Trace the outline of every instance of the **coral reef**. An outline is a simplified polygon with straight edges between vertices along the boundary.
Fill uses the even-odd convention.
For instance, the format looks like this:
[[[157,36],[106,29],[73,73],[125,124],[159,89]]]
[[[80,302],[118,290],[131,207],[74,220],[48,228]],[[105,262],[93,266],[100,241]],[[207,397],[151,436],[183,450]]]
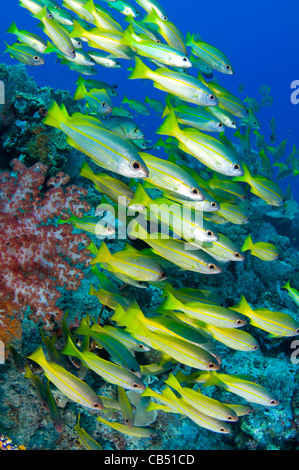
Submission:
[[[85,190],[73,185],[64,186],[69,182],[69,177],[61,173],[47,181],[48,189],[42,193],[41,189],[45,183],[47,167],[39,163],[30,168],[26,168],[19,160],[12,160],[14,176],[7,172],[2,173],[0,182],[1,200],[0,204],[2,216],[0,224],[1,230],[0,240],[1,252],[1,258],[0,337],[2,330],[6,336],[8,330],[14,334],[16,319],[20,320],[27,306],[31,306],[30,318],[43,322],[45,328],[51,328],[52,322],[61,318],[63,311],[56,306],[56,301],[61,295],[56,286],[63,287],[67,290],[77,290],[84,273],[75,266],[78,264],[86,264],[90,258],[89,251],[82,248],[90,243],[86,234],[73,234],[71,226],[67,224],[57,227],[49,221],[59,215],[63,218],[67,218],[72,214],[80,217],[91,208],[82,198],[87,194]],[[7,322],[11,316],[12,321]]]

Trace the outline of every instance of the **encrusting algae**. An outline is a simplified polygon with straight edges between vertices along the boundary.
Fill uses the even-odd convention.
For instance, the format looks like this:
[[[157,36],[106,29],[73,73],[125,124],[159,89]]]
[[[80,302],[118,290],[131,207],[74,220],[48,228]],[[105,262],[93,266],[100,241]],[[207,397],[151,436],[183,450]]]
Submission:
[[[90,239],[85,238],[86,276],[90,296],[84,306],[91,300],[102,304],[100,315],[97,306],[80,318],[71,318],[72,300],[65,315],[46,321],[50,336],[43,335],[43,314],[39,315],[42,338],[47,355],[40,344],[34,351],[36,339],[26,347],[24,373],[59,435],[65,430],[70,414],[58,404],[57,393],[73,404],[71,422],[81,449],[100,450],[109,445],[110,429],[115,430],[114,448],[131,447],[134,439],[151,439],[153,448],[165,448],[162,421],[176,416],[187,418],[204,431],[232,436],[238,432],[235,423],[249,417],[253,410],[278,406],[280,401],[260,380],[234,371],[229,354],[264,354],[261,345],[266,338],[283,339],[299,335],[299,323],[295,315],[277,311],[263,299],[255,299],[255,305],[237,290],[223,299],[217,293],[216,287],[226,295],[225,280],[249,272],[253,262],[276,265],[282,253],[274,240],[260,239],[258,205],[272,206],[281,215],[293,197],[281,189],[278,181],[299,171],[296,147],[275,179],[271,161],[278,166],[285,153],[285,145],[268,145],[262,135],[257,103],[249,98],[243,100],[219,84],[222,75],[234,75],[234,66],[223,51],[205,42],[195,31],[185,38],[161,5],[155,0],[138,0],[138,9],[120,0],[100,6],[92,0],[64,1],[62,7],[52,0],[20,0],[20,4],[41,22],[45,39],[19,28],[13,23],[9,30],[18,40],[6,50],[12,57],[29,66],[41,66],[47,61],[47,54],[56,54],[61,63],[80,75],[72,102],[79,106],[74,113],[66,103],[52,100],[40,117],[42,129],[56,128],[65,136],[67,145],[84,159],[77,175],[93,193],[103,197],[96,211],[82,201],[83,210],[74,212],[70,196],[81,189],[73,186],[66,201],[71,213],[57,213],[57,201],[52,200],[57,240],[42,272],[44,289],[53,282],[50,268],[63,256],[59,233],[68,233],[74,262],[82,260],[64,224],[77,233],[87,232]],[[148,80],[160,92],[160,100],[147,96],[144,103],[125,93],[119,107],[114,104],[118,93],[112,85],[84,76],[94,76],[98,65],[112,69],[121,67],[133,59],[136,65],[129,67],[128,80]],[[137,118],[151,115],[164,120],[156,126],[156,135],[167,137],[152,145]],[[32,218],[37,214],[42,200],[37,191],[27,195],[26,211],[31,204]],[[147,404],[143,419],[130,401],[132,390]],[[30,247],[27,239],[18,255],[23,258],[36,256],[35,241]],[[292,278],[281,286],[298,305],[298,296]],[[0,435],[0,449],[22,449]],[[20,280],[14,268],[4,280],[14,287]],[[59,186],[59,176],[50,180],[53,188],[46,195],[47,204]],[[83,416],[97,431],[94,436],[79,424]],[[2,257],[8,252],[12,260],[18,256],[14,246],[6,247],[3,242]],[[260,89],[264,106],[268,106],[270,89]],[[22,282],[24,292],[28,262],[24,262]],[[5,172],[2,179],[3,192],[11,177]],[[8,312],[0,311],[0,333]],[[40,244],[46,252],[46,240],[41,232]],[[38,134],[48,145],[47,133]],[[60,282],[62,293],[68,284]],[[129,24],[118,22],[118,15]],[[272,134],[277,127],[271,120]],[[44,228],[49,220],[45,217],[42,221]],[[7,225],[17,216],[8,217]],[[97,280],[98,288],[89,283]]]

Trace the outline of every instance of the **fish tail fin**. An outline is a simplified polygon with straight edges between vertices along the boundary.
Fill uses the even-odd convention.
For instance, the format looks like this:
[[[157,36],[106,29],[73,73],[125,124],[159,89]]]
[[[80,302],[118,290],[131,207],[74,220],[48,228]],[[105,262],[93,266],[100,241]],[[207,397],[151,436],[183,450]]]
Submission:
[[[142,240],[146,240],[148,239],[150,235],[147,231],[146,228],[141,225],[137,220],[133,220],[128,224],[127,231],[129,237],[134,237],[138,238]]]
[[[171,284],[167,283],[164,288],[163,290],[162,297],[168,296],[167,295],[169,292],[174,295],[175,294],[175,290],[173,286]]]
[[[239,303],[233,306],[229,307],[229,309],[236,311],[244,315],[248,314],[247,313],[252,311],[252,309],[248,303],[245,297],[245,296],[242,295]]]
[[[43,350],[41,346],[40,346],[27,358],[35,362],[40,365],[45,364],[47,361],[44,354]]]
[[[92,13],[94,12],[96,8],[95,7],[94,1],[92,0],[88,0],[84,5],[84,10],[85,8],[88,12]]]
[[[190,34],[190,32],[187,32],[186,39],[186,45],[189,46],[192,44],[193,39],[193,35]]]
[[[139,39],[135,33],[133,25],[130,23],[126,30],[123,33],[123,35],[120,42],[121,42],[121,44],[131,47],[132,43],[134,39],[137,40]]]
[[[142,60],[137,57],[135,59],[135,67],[131,73],[129,77],[129,79],[140,79],[151,78],[152,72],[152,70],[143,63]]]
[[[168,291],[167,294],[167,296],[160,308],[164,310],[179,310],[181,306],[181,302],[177,299],[175,298],[173,294]]]
[[[75,92],[74,96],[74,100],[77,100],[84,99],[84,98],[88,92],[88,91],[85,86],[83,82],[81,81],[78,85]]]
[[[81,335],[85,336],[89,336],[90,334],[89,318],[83,318],[78,328],[76,328],[75,333]]]
[[[149,195],[146,192],[143,187],[140,183],[138,183],[137,188],[135,192],[134,196],[130,204],[131,205],[139,204],[144,206],[147,207],[153,202]]]
[[[80,352],[76,347],[69,333],[68,333],[66,345],[64,348],[61,352],[62,354],[72,356],[79,358],[80,358]]]
[[[73,23],[73,29],[71,33],[69,35],[70,38],[77,38],[84,37],[87,31],[86,30],[78,21],[74,20]]]
[[[114,311],[113,316],[112,314],[111,320],[114,321],[120,325],[124,326],[123,325],[123,321],[126,315],[126,311],[124,309],[121,305],[118,305]]]
[[[166,105],[163,112],[162,117],[163,118],[168,115],[170,114],[170,112],[174,110],[174,109],[171,103],[170,95],[168,93],[166,100]]]
[[[79,174],[79,175],[89,179],[92,180],[95,175],[94,174],[87,162],[84,162],[81,167]]]
[[[91,265],[99,263],[108,263],[112,256],[113,256],[110,252],[105,242],[102,242],[95,258],[91,261]]]
[[[149,14],[145,17],[143,21],[146,23],[148,22],[151,23],[155,23],[155,24],[160,21],[160,18],[157,12],[153,7]]]
[[[245,240],[243,245],[241,251],[247,251],[252,249],[253,243],[251,235],[249,234]]]
[[[13,21],[10,26],[6,32],[8,33],[17,34],[18,32],[18,30],[15,22]]]
[[[162,124],[156,131],[157,134],[167,135],[169,136],[176,137],[177,134],[180,133],[180,129],[174,112],[172,109],[169,114],[166,117],[163,123]]]
[[[290,290],[289,289],[291,288],[290,284],[290,280],[288,280],[286,284],[283,286],[282,285],[282,289]]]
[[[46,116],[43,120],[43,123],[48,125],[52,127],[60,129],[60,127],[61,123],[66,122],[69,117],[65,107],[60,108],[56,101],[53,100],[51,103]]]
[[[47,14],[47,9],[45,5],[44,7],[40,9],[37,13],[32,15],[33,17],[42,21],[46,16]]]
[[[168,377],[164,382],[165,383],[176,390],[177,390],[178,392],[181,387],[180,383],[178,381],[175,376],[171,373],[170,373]]]
[[[146,95],[145,102],[146,103],[150,103],[151,101],[149,97],[147,96]]]
[[[207,380],[203,383],[203,387],[215,385],[219,385],[221,382],[221,381],[218,377],[216,372],[214,371],[210,371]]]
[[[248,167],[245,163],[242,163],[242,167],[244,172],[243,176],[234,177],[230,180],[234,181],[245,182],[249,184],[252,179],[252,176]]]

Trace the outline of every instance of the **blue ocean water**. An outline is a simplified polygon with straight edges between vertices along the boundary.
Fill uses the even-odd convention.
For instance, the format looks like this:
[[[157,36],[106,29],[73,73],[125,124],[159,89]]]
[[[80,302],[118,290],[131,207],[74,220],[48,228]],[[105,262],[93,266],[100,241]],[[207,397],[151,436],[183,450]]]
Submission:
[[[286,156],[291,153],[293,145],[299,146],[298,128],[299,120],[299,106],[291,103],[291,83],[299,78],[298,60],[297,3],[293,0],[285,2],[253,0],[245,4],[237,0],[205,2],[190,0],[185,4],[180,0],[160,0],[169,17],[186,37],[187,32],[198,34],[206,41],[222,50],[229,58],[235,68],[235,76],[229,76],[215,73],[219,83],[241,98],[251,97],[261,101],[259,89],[262,85],[270,86],[273,105],[268,108],[262,108],[258,115],[262,125],[260,132],[268,142],[271,134],[270,121],[274,116],[276,123],[277,144],[287,138]],[[288,227],[276,226],[278,235],[268,221],[265,226],[256,219],[254,227],[262,239],[273,236],[283,248],[290,249],[284,259],[272,269],[258,260],[246,265],[246,269],[234,266],[218,286],[215,280],[214,287],[219,287],[223,281],[223,292],[230,299],[235,297],[235,290],[241,293],[264,287],[260,304],[269,307],[285,308],[286,292],[283,301],[280,288],[291,273],[298,288],[297,258],[294,254],[297,240],[288,245]],[[288,364],[290,342],[283,340],[274,347],[269,339],[262,335],[262,351],[252,368],[246,362],[246,373],[257,372],[266,377],[271,389],[282,394],[285,386],[285,399],[288,406],[292,398],[295,411],[295,366]],[[117,86],[119,96],[112,101],[119,106],[124,96],[142,101],[147,96],[161,100],[164,96],[162,92],[154,88],[149,80],[129,80],[127,68],[135,63],[122,60],[123,69],[111,70],[97,66],[98,76],[91,77]],[[29,74],[34,77],[39,87],[51,86],[55,89],[68,90],[73,94],[79,74],[58,63],[55,54],[46,56],[46,63],[39,67],[26,67]],[[41,29],[37,28],[38,20],[34,19],[28,11],[18,6],[18,0],[12,0],[1,8],[0,26],[3,40],[12,45],[15,37],[5,32],[14,20],[19,29],[24,29],[42,35]],[[206,434],[194,444],[195,426],[189,424],[183,427],[179,418],[176,435],[175,423],[173,429],[173,437],[167,436],[169,446],[180,449],[183,441],[186,449],[190,441],[195,448],[208,448],[212,445],[222,447],[221,436],[210,442]],[[288,434],[283,424],[293,417],[288,407],[282,406],[282,411],[273,411],[269,423],[275,423],[273,442],[279,442],[280,433],[286,441]],[[263,449],[268,445],[267,437],[273,429],[267,430],[267,419],[258,423],[259,413],[243,429],[252,439],[252,449],[258,440],[256,429],[264,435],[260,445]],[[150,116],[138,116],[138,123],[144,128],[147,138],[154,142],[159,138],[154,132],[163,120],[153,111]],[[32,448],[53,447],[57,444],[57,437],[47,423],[47,431],[36,432],[30,441]],[[232,353],[229,357],[224,350],[224,366],[230,366],[230,360],[235,373],[243,373],[243,361],[247,353]],[[280,184],[284,190],[289,182],[294,198],[299,201],[299,176],[286,178]],[[81,303],[84,307],[86,300],[79,291],[76,297],[68,297],[70,306]],[[236,442],[224,441],[229,448],[249,448],[237,438]],[[5,53],[1,60],[7,64],[17,64],[15,60]],[[193,282],[193,274],[187,273],[184,279],[186,286]],[[24,437],[27,416],[20,425],[20,434]],[[241,226],[240,232],[231,230],[236,239],[244,237]],[[115,11],[114,15],[118,22],[123,19],[121,13]],[[296,312],[289,299],[288,308],[291,313]],[[83,287],[88,294],[89,277]],[[4,41],[0,45],[0,53],[4,52],[5,46]],[[61,443],[62,449],[68,446],[67,439]],[[240,84],[245,85],[242,94],[238,90]],[[236,279],[243,282],[242,286],[234,284]],[[72,415],[66,410],[67,419],[73,419]],[[227,130],[228,137],[232,135],[233,131]],[[15,428],[10,431],[16,438]],[[7,390],[12,385],[8,380]],[[138,299],[144,299],[140,293]],[[89,423],[91,431],[94,425]],[[101,5],[107,4],[102,0]],[[87,412],[85,418],[88,423]]]
[[[268,138],[271,132],[269,126],[272,117],[276,119],[277,127],[276,131],[278,142],[288,138],[286,154],[290,153],[294,144],[299,147],[298,127],[299,123],[299,106],[291,103],[291,83],[299,78],[298,61],[296,60],[299,43],[297,34],[296,13],[298,6],[296,0],[289,0],[283,3],[269,0],[254,0],[249,4],[242,4],[237,0],[226,2],[215,0],[210,4],[196,0],[190,0],[187,7],[178,0],[163,0],[163,5],[171,21],[175,23],[185,36],[188,32],[200,34],[203,39],[223,51],[229,58],[235,69],[235,76],[216,75],[220,84],[243,99],[247,96],[260,100],[259,88],[263,85],[270,86],[274,104],[269,108],[262,108],[258,116],[262,124],[261,134]],[[36,80],[38,85],[75,91],[78,73],[70,70],[65,66],[57,66],[55,53],[46,56],[46,63],[41,67],[28,67],[29,72]],[[128,79],[127,67],[134,63],[122,60],[123,69],[115,71],[97,67],[98,73],[94,78],[118,85],[121,100],[125,93],[128,97],[143,100],[147,93],[152,98],[161,99],[161,93],[153,88],[152,84],[145,81],[142,85]],[[0,28],[3,40],[10,44],[14,42],[14,35],[4,33],[14,20],[18,28],[28,30],[42,35],[41,29],[37,27],[38,21],[25,9],[18,6],[18,0],[10,0],[9,4],[2,6],[0,21]],[[144,121],[147,128],[147,135],[155,139],[154,131],[160,123],[155,116]],[[291,180],[292,190],[295,197],[299,199],[298,178]],[[7,63],[17,63],[6,54],[2,59]],[[122,21],[123,17],[118,11],[113,12],[117,21]],[[242,83],[245,88],[241,96],[238,92],[238,86]],[[3,41],[0,45],[0,53],[6,49]],[[105,7],[107,3],[101,0],[100,4]],[[285,187],[287,183],[283,182],[281,186]]]

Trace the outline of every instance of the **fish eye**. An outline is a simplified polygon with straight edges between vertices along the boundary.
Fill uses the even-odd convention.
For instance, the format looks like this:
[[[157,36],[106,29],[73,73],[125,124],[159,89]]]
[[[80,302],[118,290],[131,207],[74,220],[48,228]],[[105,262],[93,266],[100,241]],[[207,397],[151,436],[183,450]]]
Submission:
[[[284,199],[283,197],[282,202],[285,203],[286,201],[285,197]]]
[[[222,427],[218,429],[220,430],[218,431],[222,432],[226,432],[226,429],[223,427]]]
[[[163,42],[159,39],[156,39],[156,43],[161,43]]]
[[[94,403],[93,406],[93,408],[97,408],[100,407],[99,403]]]
[[[38,61],[39,60],[39,56],[35,55],[33,58],[34,61]]]
[[[256,345],[253,347],[253,350],[257,350],[259,347],[260,346]]]
[[[197,188],[192,188],[191,191],[192,194],[197,195],[199,194],[199,189]]]
[[[57,5],[58,6],[53,7],[59,10],[61,9],[61,7]]]
[[[213,231],[209,230],[208,230],[204,233],[206,233],[206,235],[210,237],[214,235]]]
[[[275,399],[271,399],[270,401],[270,405],[277,405],[279,402],[276,400]]]
[[[233,167],[234,170],[239,170],[240,169],[240,165],[239,164],[235,164]]]
[[[71,51],[72,56],[74,53],[75,55],[75,50],[74,49],[72,50]]]
[[[210,203],[211,207],[215,208],[213,207],[217,207],[217,203],[213,201]]]
[[[47,15],[48,19],[53,19],[53,15],[50,13]]]
[[[238,319],[236,322],[236,325],[243,325],[243,323],[242,319]]]
[[[138,384],[137,383],[133,383],[132,385],[134,388],[138,388]]]
[[[138,133],[139,131],[139,129],[138,128],[134,128],[134,133]]]
[[[162,16],[162,20],[165,21],[169,20],[168,19],[167,16],[163,15],[165,16]]]
[[[212,95],[208,95],[210,96],[208,97],[210,101],[214,101],[215,99],[215,95],[211,94]]]
[[[130,165],[132,169],[136,170],[140,170],[141,168],[141,163],[138,161],[132,161]]]
[[[93,59],[91,58],[90,57],[89,62],[93,63]]]
[[[246,195],[243,195],[242,198],[242,200],[245,200],[246,199]]]
[[[143,344],[139,344],[138,346],[140,349],[144,349],[144,345]]]
[[[232,121],[231,124],[232,126],[236,126],[236,122],[234,121]]]
[[[213,363],[209,363],[208,366],[209,369],[214,369],[215,368],[215,364]]]
[[[234,257],[238,258],[242,257],[241,256],[239,252],[235,252],[234,255]]]
[[[217,125],[218,128],[222,128],[223,126],[223,125],[220,121]]]
[[[166,276],[166,273],[162,272],[160,275],[161,279],[162,278]]]
[[[214,264],[209,264],[208,267],[208,269],[212,271],[216,269],[216,265]]]
[[[230,415],[228,415],[227,418],[228,421],[232,421],[233,419],[234,418]]]
[[[103,102],[102,105],[102,107],[105,107],[106,106],[106,102]]]
[[[183,57],[182,59],[184,62],[188,61],[188,58],[187,57]]]
[[[78,41],[77,44],[78,46],[82,46],[82,42],[80,41]]]
[[[227,71],[231,70],[231,66],[230,65],[227,65],[225,66],[226,70],[229,70]]]

